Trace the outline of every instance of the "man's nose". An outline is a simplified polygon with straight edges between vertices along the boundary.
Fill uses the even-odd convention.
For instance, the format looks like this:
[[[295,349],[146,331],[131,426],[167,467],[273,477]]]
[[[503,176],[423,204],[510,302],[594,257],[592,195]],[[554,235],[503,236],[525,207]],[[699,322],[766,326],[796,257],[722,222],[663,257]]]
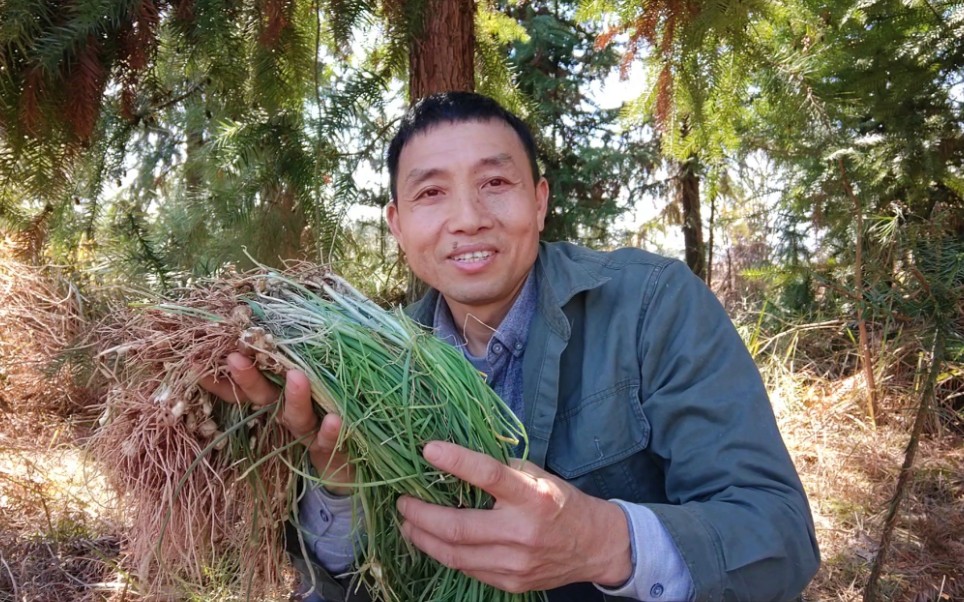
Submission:
[[[470,189],[459,192],[453,204],[453,209],[449,221],[449,227],[451,231],[458,232],[473,233],[480,230],[492,227],[493,219],[491,212],[476,190]]]

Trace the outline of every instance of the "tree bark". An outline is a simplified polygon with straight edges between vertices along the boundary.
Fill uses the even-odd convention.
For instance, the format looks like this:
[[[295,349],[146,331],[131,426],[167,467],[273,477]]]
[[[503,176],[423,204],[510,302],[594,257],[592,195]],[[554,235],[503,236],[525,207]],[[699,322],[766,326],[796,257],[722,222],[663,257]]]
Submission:
[[[474,26],[475,0],[424,0],[422,26],[412,37],[409,50],[409,96],[410,104],[429,94],[450,91],[475,91],[474,65],[475,45],[475,31]],[[412,274],[406,292],[406,302],[413,302],[422,296],[428,288]]]
[[[706,276],[705,281],[708,286],[712,288],[713,274],[714,250],[714,230],[716,214],[716,196],[711,198],[710,208],[711,210],[708,227],[708,240],[706,256]]]
[[[296,196],[290,184],[282,183],[266,185],[262,191],[267,204],[266,210],[273,216],[276,221],[273,225],[277,232],[277,238],[273,239],[273,244],[262,251],[266,254],[260,259],[270,265],[275,265],[280,260],[302,257],[304,253],[303,238],[306,225],[306,217],[302,207],[297,201]]]
[[[863,243],[862,220],[862,205],[859,198],[854,192],[847,176],[843,159],[838,159],[838,164],[844,188],[854,203],[855,209],[855,218],[856,240],[854,271],[854,285],[858,302],[856,309],[860,352],[867,391],[867,413],[872,426],[876,428],[878,411],[876,395],[876,388],[873,362],[864,315],[864,292],[863,277],[864,265],[862,255]]]
[[[677,176],[675,180],[675,200],[681,208],[683,219],[682,227],[684,238],[686,263],[695,274],[705,281],[706,277],[706,264],[700,208],[699,179],[695,157],[691,157],[678,165]]]
[[[409,56],[409,89],[411,102],[430,94],[447,91],[474,91],[474,67],[475,33],[474,24],[475,0],[424,0],[423,29],[412,38]]]

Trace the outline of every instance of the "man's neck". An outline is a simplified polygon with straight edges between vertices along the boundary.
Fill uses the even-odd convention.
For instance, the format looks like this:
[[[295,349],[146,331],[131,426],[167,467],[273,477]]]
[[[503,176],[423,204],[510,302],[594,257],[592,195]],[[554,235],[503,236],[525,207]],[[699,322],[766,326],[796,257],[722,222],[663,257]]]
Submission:
[[[452,314],[453,323],[466,342],[467,348],[472,356],[481,357],[485,355],[489,341],[497,328],[508,313],[512,305],[514,298],[503,307],[495,308],[481,308],[460,306],[456,304],[449,304],[449,308]]]
[[[443,297],[450,311],[456,331],[461,334],[466,343],[469,353],[475,357],[484,357],[488,344],[492,336],[509,313],[526,283],[527,278],[521,281],[511,295],[499,302],[482,305],[466,305]]]

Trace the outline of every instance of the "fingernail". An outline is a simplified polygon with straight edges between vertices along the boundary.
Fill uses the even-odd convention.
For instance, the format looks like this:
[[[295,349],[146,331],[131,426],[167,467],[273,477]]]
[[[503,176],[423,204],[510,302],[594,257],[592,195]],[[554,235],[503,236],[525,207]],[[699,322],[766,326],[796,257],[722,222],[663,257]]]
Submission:
[[[398,512],[404,516],[407,504],[404,498],[399,498],[396,505],[397,507]]]
[[[442,451],[441,446],[434,442],[430,442],[424,447],[423,452],[423,457],[430,462],[435,462],[441,459],[442,455]]]
[[[227,362],[231,368],[238,370],[244,370],[250,367],[249,362],[245,357],[239,354],[233,353],[228,355]]]

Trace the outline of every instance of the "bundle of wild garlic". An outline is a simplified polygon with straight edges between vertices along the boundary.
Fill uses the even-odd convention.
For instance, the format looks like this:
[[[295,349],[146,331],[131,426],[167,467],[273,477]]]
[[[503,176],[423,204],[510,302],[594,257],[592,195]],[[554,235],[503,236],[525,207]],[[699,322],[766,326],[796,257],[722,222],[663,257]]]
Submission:
[[[177,504],[186,490],[196,498],[198,471],[227,489],[236,488],[220,471],[226,467],[250,481],[244,504],[270,502],[256,513],[263,518],[242,521],[260,534],[252,540],[272,540],[268,531],[282,519],[294,517],[295,474],[311,480],[303,448],[292,444],[265,414],[276,410],[270,406],[254,412],[214,402],[195,385],[201,377],[218,372],[222,357],[241,341],[264,372],[280,374],[292,367],[306,372],[319,413],[335,412],[344,418],[343,441],[356,470],[356,499],[364,511],[366,535],[358,561],[359,573],[380,600],[509,601],[536,599],[538,595],[504,593],[441,565],[412,547],[401,537],[395,501],[402,493],[447,506],[485,508],[493,502],[487,494],[433,468],[421,458],[421,447],[428,440],[448,440],[507,462],[524,435],[521,424],[458,350],[439,340],[399,312],[384,311],[337,276],[317,266],[299,264],[281,272],[263,270],[228,276],[192,289],[174,301],[153,305],[132,316],[140,335],[102,354],[107,356],[124,350],[124,363],[136,374],[150,373],[148,405],[172,427],[194,436],[191,470],[172,475],[179,484],[168,502]],[[124,412],[113,405],[106,413],[104,431]],[[240,572],[260,571],[248,560],[241,560]],[[285,496],[273,490],[285,481]],[[180,516],[189,511],[167,511]],[[168,532],[176,521],[168,520]]]

